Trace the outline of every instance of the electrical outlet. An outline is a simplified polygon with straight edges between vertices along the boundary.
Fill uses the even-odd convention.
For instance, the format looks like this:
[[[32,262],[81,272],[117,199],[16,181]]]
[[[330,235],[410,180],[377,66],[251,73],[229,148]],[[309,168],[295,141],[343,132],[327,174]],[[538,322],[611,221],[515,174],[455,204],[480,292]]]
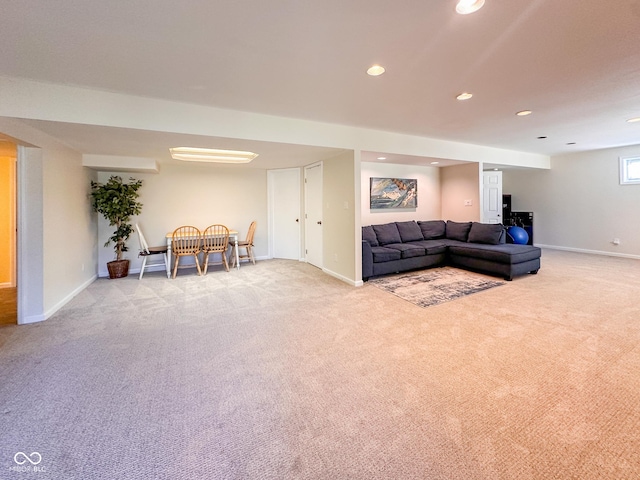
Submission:
[[[621,243],[619,238],[614,238],[612,242],[612,244],[616,245],[620,245],[620,243]]]
[[[467,206],[472,206],[473,203],[471,199],[468,199],[464,201],[464,205]]]

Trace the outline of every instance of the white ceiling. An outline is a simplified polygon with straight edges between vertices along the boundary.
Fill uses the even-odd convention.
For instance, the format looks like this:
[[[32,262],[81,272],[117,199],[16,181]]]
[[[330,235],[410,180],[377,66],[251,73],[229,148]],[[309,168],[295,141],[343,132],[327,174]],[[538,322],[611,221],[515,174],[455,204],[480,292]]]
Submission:
[[[640,0],[488,0],[480,12],[464,16],[455,14],[455,0],[269,0],[182,0],[178,3],[161,0],[135,2],[71,0],[42,1],[24,0],[3,2],[0,23],[0,75],[44,81],[246,111],[371,128],[548,155],[640,143],[640,123],[626,123],[627,119],[640,116]],[[50,122],[31,122],[85,153],[143,156],[142,149],[166,148],[169,139],[150,132],[109,130]],[[375,62],[388,69],[381,77],[369,77],[364,71]],[[465,90],[474,93],[473,99],[460,102],[454,97]],[[531,117],[516,117],[515,111],[533,109]],[[327,152],[310,151],[311,157]],[[125,142],[115,142],[112,133]]]

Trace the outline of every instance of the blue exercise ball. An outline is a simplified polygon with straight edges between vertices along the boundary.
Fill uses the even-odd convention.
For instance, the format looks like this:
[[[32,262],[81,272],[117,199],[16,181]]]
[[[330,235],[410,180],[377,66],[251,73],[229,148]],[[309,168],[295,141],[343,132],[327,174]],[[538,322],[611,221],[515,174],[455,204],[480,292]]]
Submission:
[[[516,226],[512,226],[508,228],[507,232],[515,244],[521,244],[526,245],[529,240],[529,236],[527,232],[524,228]]]

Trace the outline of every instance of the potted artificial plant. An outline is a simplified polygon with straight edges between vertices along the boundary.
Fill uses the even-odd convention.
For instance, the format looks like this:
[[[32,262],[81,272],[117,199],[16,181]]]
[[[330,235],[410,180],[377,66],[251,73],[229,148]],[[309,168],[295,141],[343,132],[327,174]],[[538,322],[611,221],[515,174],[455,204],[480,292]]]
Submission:
[[[103,246],[107,247],[113,242],[116,259],[107,263],[110,278],[120,278],[128,275],[129,267],[129,260],[121,258],[128,249],[125,243],[133,231],[133,227],[129,222],[131,216],[140,214],[142,205],[137,199],[139,195],[138,191],[142,185],[142,181],[131,178],[129,183],[124,183],[121,177],[114,175],[104,184],[91,180],[91,197],[93,210],[103,215],[110,225],[117,227],[113,234]]]

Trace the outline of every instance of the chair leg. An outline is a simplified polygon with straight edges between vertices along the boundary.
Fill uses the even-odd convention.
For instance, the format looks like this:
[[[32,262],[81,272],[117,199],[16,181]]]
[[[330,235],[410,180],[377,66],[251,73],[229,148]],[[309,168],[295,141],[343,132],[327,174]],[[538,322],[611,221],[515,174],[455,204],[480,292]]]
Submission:
[[[202,275],[202,271],[200,265],[199,259],[197,254],[194,254],[194,257],[198,273],[199,277],[200,276]]]
[[[143,256],[143,259],[141,267],[139,276],[139,280],[141,280],[143,276],[143,275],[147,260],[147,256]]]
[[[172,276],[172,279],[175,279],[177,272],[178,265],[179,261],[179,256],[175,255],[174,258],[174,264]]]
[[[203,253],[204,261],[204,267],[203,274],[206,275],[208,270],[209,256],[209,252],[205,252]]]
[[[228,260],[226,256],[226,252],[222,252],[221,255],[223,264],[227,272],[229,272],[229,265]]]
[[[248,245],[250,246],[247,246],[247,252],[251,261],[252,261],[253,265],[255,265],[255,258],[253,252],[252,245]]]

